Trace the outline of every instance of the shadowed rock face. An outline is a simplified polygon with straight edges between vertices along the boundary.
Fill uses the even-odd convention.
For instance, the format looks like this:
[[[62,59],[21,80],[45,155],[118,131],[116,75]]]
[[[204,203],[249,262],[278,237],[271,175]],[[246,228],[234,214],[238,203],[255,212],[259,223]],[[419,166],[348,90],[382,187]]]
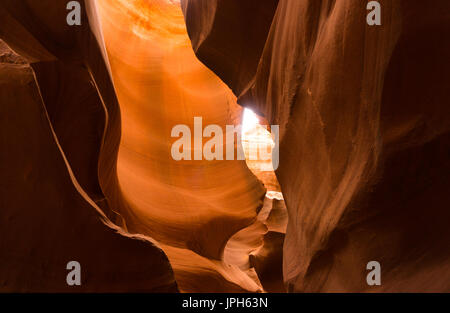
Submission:
[[[249,29],[260,27],[263,34],[267,23],[240,17],[249,9],[237,5],[238,1],[203,1],[183,0],[182,5],[193,47],[200,59],[229,85],[238,97],[238,102],[263,114],[270,124],[279,124],[281,129],[280,166],[276,173],[287,205],[289,220],[283,251],[284,280],[290,291],[450,291],[450,260],[448,219],[449,187],[449,106],[448,79],[450,44],[446,38],[450,36],[449,3],[443,0],[426,7],[421,1],[382,1],[382,27],[369,27],[366,22],[366,3],[354,0],[330,1],[303,0],[280,0],[265,38],[257,37],[265,46],[260,54],[259,44],[244,57],[227,51],[243,51]],[[369,288],[366,283],[366,264],[374,259],[382,265],[382,286]],[[257,10],[269,12],[274,9],[273,3],[259,1]],[[233,75],[238,71],[246,72],[245,78]],[[238,26],[238,31],[229,29],[228,23]]]
[[[60,292],[137,291],[170,292],[176,290],[171,269],[167,259],[162,251],[145,238],[133,237],[127,234],[109,222],[95,202],[85,192],[77,181],[64,154],[35,81],[31,66],[19,64],[3,63],[0,66],[0,116],[2,137],[0,158],[3,183],[0,192],[1,204],[0,221],[2,225],[0,289],[5,292],[38,292],[47,291]],[[73,260],[79,261],[82,266],[82,286],[70,287],[66,284],[66,264]],[[160,273],[155,273],[155,268],[159,269]]]
[[[0,72],[1,164],[0,257],[1,263],[0,290],[27,292],[106,292],[130,291],[145,292],[176,292],[177,288],[171,267],[164,253],[147,237],[127,234],[109,221],[105,214],[113,220],[119,220],[113,210],[121,198],[115,170],[118,145],[120,138],[120,118],[116,96],[102,48],[96,16],[89,16],[91,24],[85,23],[80,28],[70,28],[65,22],[67,1],[6,1],[0,3],[0,35],[21,57],[2,44],[0,48],[1,57]],[[66,283],[66,264],[73,259],[81,264],[82,286],[70,288]],[[83,3],[83,21],[89,21],[86,12],[92,13],[92,2]]]
[[[216,1],[202,0],[194,1],[181,1],[186,20],[187,29],[192,42],[192,46],[198,58],[215,72],[220,74],[221,79],[231,88],[236,95],[240,95],[242,91],[246,89],[253,77],[258,65],[260,56],[263,50],[276,8],[279,0],[265,0],[263,4],[258,0],[234,1],[220,0]]]

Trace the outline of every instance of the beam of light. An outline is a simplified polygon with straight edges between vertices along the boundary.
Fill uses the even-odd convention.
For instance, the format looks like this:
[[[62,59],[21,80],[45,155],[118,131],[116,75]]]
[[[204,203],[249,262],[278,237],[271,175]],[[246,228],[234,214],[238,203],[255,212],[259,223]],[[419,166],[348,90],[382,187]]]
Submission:
[[[259,120],[255,113],[251,110],[246,108],[244,110],[242,122],[242,133],[244,134],[254,129],[258,124],[259,126]]]

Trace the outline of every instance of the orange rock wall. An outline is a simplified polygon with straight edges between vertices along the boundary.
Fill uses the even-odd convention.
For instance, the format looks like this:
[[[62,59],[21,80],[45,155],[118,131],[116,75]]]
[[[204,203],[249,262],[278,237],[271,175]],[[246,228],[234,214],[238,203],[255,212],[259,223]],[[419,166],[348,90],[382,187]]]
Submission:
[[[445,91],[449,81],[447,73],[450,65],[445,56],[449,55],[449,42],[450,26],[448,1],[435,1],[431,7],[420,1],[380,1],[382,8],[382,26],[367,26],[365,1],[347,0],[338,1],[295,0],[280,0],[260,54],[258,48],[251,51],[252,62],[239,55],[246,40],[254,19],[239,18],[246,9],[226,1],[201,1],[183,0],[183,6],[189,32],[197,55],[231,87],[238,97],[238,102],[263,114],[270,124],[279,124],[281,129],[280,166],[276,173],[287,205],[289,220],[283,252],[284,280],[290,291],[449,291],[448,219],[448,168],[449,94]],[[366,264],[373,259],[381,263],[383,276],[381,287],[369,287],[366,283]],[[232,75],[238,70],[253,73],[244,81]],[[213,27],[198,27],[196,20],[199,15]],[[224,16],[228,16],[241,31],[231,31]],[[273,5],[259,2],[258,9],[272,11]],[[268,23],[256,22],[263,31]],[[227,62],[234,64],[224,69],[221,65]]]

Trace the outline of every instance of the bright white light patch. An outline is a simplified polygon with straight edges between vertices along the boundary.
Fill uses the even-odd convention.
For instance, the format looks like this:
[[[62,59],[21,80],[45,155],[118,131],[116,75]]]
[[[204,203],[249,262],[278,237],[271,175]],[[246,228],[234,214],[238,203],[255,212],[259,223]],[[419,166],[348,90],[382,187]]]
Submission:
[[[242,122],[242,132],[244,133],[249,131],[253,129],[259,124],[259,120],[257,117],[257,116],[252,110],[245,108],[244,110]]]
[[[282,193],[277,191],[267,191],[266,196],[267,198],[271,199],[284,200]]]

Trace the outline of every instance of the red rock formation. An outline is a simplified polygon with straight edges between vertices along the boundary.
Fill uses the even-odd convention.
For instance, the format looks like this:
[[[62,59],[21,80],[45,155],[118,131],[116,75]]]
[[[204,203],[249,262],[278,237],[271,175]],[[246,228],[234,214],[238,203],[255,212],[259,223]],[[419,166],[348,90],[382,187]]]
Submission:
[[[258,65],[260,56],[263,50],[276,8],[279,0],[266,0],[262,3],[258,0],[235,1],[217,0],[211,1],[205,0],[187,1],[181,0],[182,8],[186,18],[187,29],[194,49],[199,59],[215,72],[220,74],[221,79],[238,95],[246,88],[249,82],[253,77]]]
[[[382,1],[382,26],[367,26],[365,0],[181,0],[121,0],[82,0],[82,26],[68,26],[66,0],[1,0],[0,9],[0,47],[0,291],[65,291],[238,292],[323,291],[450,291],[449,210],[449,79],[450,25],[448,0],[436,0],[431,7],[418,0]],[[201,116],[204,124],[226,125],[239,123],[242,110],[238,103],[263,115],[262,123],[281,125],[280,162],[276,174],[260,170],[261,161],[176,161],[171,158],[171,129],[178,124],[193,126],[194,117]],[[69,287],[66,283],[66,263],[73,260],[82,263],[82,287]],[[382,266],[382,286],[373,287],[366,285],[366,263],[375,260]],[[268,140],[267,134],[259,133],[257,140]]]
[[[233,125],[239,122],[241,111],[233,95],[223,83],[195,57],[185,28],[183,15],[179,5],[160,0],[130,2],[113,0],[100,2],[100,10],[106,45],[122,114],[122,136],[118,164],[119,181],[124,195],[129,205],[121,208],[120,214],[125,217],[127,229],[131,232],[148,235],[161,243],[173,266],[178,284],[182,291],[261,291],[261,286],[234,264],[223,261],[223,251],[230,237],[241,229],[251,224],[256,217],[264,192],[261,184],[251,173],[243,161],[209,161],[205,160],[175,161],[171,156],[171,145],[177,138],[171,138],[171,129],[178,124],[189,125],[194,129],[193,123],[196,116],[202,117],[204,126],[213,124],[220,125],[225,131],[225,125]]]
[[[449,49],[450,26],[448,1],[435,1],[431,7],[420,1],[382,1],[382,26],[368,26],[366,22],[366,2],[353,0],[331,1],[303,0],[280,0],[268,34],[264,40],[264,51],[258,55],[259,45],[248,53],[254,57],[251,61],[231,51],[242,51],[248,35],[247,28],[259,27],[240,14],[247,9],[229,3],[239,1],[201,1],[183,0],[186,22],[198,56],[234,90],[241,105],[251,107],[265,116],[269,123],[281,125],[280,168],[276,171],[287,205],[289,220],[284,247],[284,279],[290,291],[450,291],[449,278],[448,220],[449,150],[448,131],[450,126],[447,85],[450,64],[447,60]],[[382,287],[367,287],[365,266],[371,260],[379,261],[383,269]],[[259,1],[258,10],[272,10],[274,6]],[[246,81],[232,75],[237,71],[247,72]],[[267,22],[258,22],[263,34]],[[195,19],[209,22],[199,26]],[[230,24],[240,26],[231,32]],[[223,8],[224,3],[235,10]],[[197,8],[194,14],[189,7]]]
[[[67,1],[3,1],[0,5],[0,35],[23,59],[8,51],[2,59],[16,64],[0,64],[1,131],[2,135],[1,160],[2,186],[0,190],[1,259],[0,291],[144,291],[165,292],[177,290],[171,267],[164,253],[147,237],[129,235],[108,220],[104,214],[114,218],[113,209],[120,198],[115,170],[117,150],[120,137],[120,118],[114,88],[109,77],[109,69],[102,52],[102,42],[98,40],[99,28],[93,15],[88,25],[86,12],[92,12],[91,2],[87,2],[83,16],[85,23],[81,28],[70,28],[65,22]],[[82,286],[70,288],[66,283],[66,264],[73,260],[80,262],[82,270]]]
[[[141,291],[176,291],[170,266],[164,254],[146,238],[128,235],[111,223],[92,199],[86,193],[77,181],[50,121],[49,115],[43,102],[31,68],[26,64],[1,63],[0,68],[0,117],[2,138],[0,154],[2,181],[0,191],[1,205],[0,218],[1,228],[0,245],[1,249],[0,290],[4,292],[34,292],[51,291],[56,292]],[[66,264],[74,259],[82,265],[82,286],[71,287],[66,284]]]
[[[0,6],[0,14],[5,23],[0,26],[0,36],[31,65],[28,69],[31,91],[39,90],[39,96],[35,101],[48,116],[42,120],[55,134],[50,138],[39,128],[36,132],[37,140],[56,144],[66,164],[66,169],[56,168],[48,178],[49,184],[61,184],[59,191],[45,196],[45,190],[35,186],[41,177],[31,183],[37,193],[20,207],[22,211],[20,228],[33,222],[27,216],[27,206],[44,197],[49,207],[35,227],[51,229],[53,234],[78,226],[86,218],[97,224],[84,230],[87,238],[112,228],[129,240],[123,242],[124,249],[135,244],[129,232],[147,242],[143,249],[128,255],[118,247],[114,258],[127,268],[123,269],[114,261],[101,272],[104,276],[113,269],[120,274],[129,270],[130,278],[118,277],[115,287],[106,285],[107,280],[83,283],[82,291],[115,291],[123,289],[149,291],[175,291],[170,264],[181,291],[263,291],[255,271],[224,260],[224,248],[235,233],[254,224],[264,196],[264,188],[247,167],[245,161],[176,161],[171,158],[171,128],[178,124],[191,125],[195,116],[202,116],[204,125],[217,124],[222,126],[239,123],[241,111],[233,94],[216,76],[196,59],[184,25],[184,18],[179,4],[159,0],[145,1],[100,1],[83,1],[82,26],[69,26],[65,23],[66,1],[46,2],[35,3],[6,1]],[[62,233],[61,238],[77,246],[74,258],[91,274],[99,269],[95,259],[87,256],[94,249],[91,245],[104,245],[106,250],[98,249],[94,255],[109,255],[114,239],[103,239],[102,244],[94,240],[85,246],[68,235]],[[10,255],[5,255],[5,263],[34,264],[49,255],[61,264],[69,252],[62,248],[52,252],[42,251],[34,262],[26,258],[18,260]],[[58,276],[40,289],[38,285],[24,291],[71,291]],[[67,193],[79,194],[87,202],[84,207],[76,201],[70,205],[58,200]],[[6,283],[4,290],[18,290],[27,283],[26,276],[17,275],[16,284]],[[45,156],[59,158],[45,147],[31,163],[36,167]],[[66,215],[51,216],[61,205],[68,206]],[[36,245],[24,245],[17,249],[18,257]],[[47,275],[59,267],[51,262],[42,273]],[[169,259],[170,266],[161,251],[148,241],[163,248]],[[77,218],[73,216],[80,205],[85,209]],[[64,186],[60,177],[69,174],[70,179]],[[262,238],[264,233],[255,232],[253,238]],[[45,230],[39,240],[49,240]],[[11,168],[9,173],[20,172],[19,168]],[[149,266],[141,269],[141,262],[147,262]],[[141,281],[148,281],[146,288],[141,286]],[[6,250],[13,241],[5,241]],[[59,275],[67,273],[64,266]],[[6,219],[1,223],[11,227]],[[143,274],[135,281],[139,270]],[[25,242],[29,235],[20,238]],[[21,140],[16,145],[26,145]]]

